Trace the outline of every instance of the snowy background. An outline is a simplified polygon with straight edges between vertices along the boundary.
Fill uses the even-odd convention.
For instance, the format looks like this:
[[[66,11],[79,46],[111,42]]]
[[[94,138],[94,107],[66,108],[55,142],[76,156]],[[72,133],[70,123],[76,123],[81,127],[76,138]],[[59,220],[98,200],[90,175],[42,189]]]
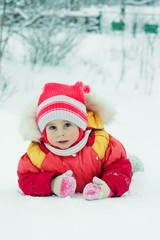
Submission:
[[[74,46],[57,66],[49,64],[44,65],[40,63],[34,65],[30,63],[26,50],[28,46],[15,35],[10,38],[2,63],[1,74],[1,85],[0,118],[0,151],[1,155],[0,166],[0,234],[2,240],[19,239],[70,239],[87,239],[92,240],[97,239],[142,240],[159,239],[160,231],[159,227],[160,211],[160,161],[159,157],[160,115],[159,107],[160,99],[160,83],[159,79],[160,73],[160,35],[147,35],[139,30],[134,38],[130,27],[125,33],[105,31],[105,22],[103,20],[102,33],[89,32],[91,33],[82,32],[76,39],[77,43]],[[84,200],[82,195],[78,194],[64,199],[53,196],[49,197],[35,197],[25,196],[18,187],[16,174],[18,161],[26,151],[29,142],[24,142],[19,132],[19,124],[22,113],[28,103],[38,94],[45,83],[53,81],[70,84],[80,81],[91,85],[91,89],[108,101],[115,107],[117,113],[114,121],[109,125],[105,127],[108,132],[123,143],[127,151],[136,155],[143,161],[145,168],[144,172],[135,173],[132,179],[130,190],[120,198],[114,198],[89,202]],[[141,8],[141,12],[149,12],[153,13],[160,12],[158,8]],[[93,8],[89,10],[93,14],[97,9]],[[133,21],[129,21],[131,26]]]

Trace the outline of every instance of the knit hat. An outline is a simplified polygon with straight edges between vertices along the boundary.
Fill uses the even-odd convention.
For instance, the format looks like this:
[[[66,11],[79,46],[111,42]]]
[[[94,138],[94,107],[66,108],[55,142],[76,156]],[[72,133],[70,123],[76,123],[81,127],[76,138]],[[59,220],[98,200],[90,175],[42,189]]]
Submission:
[[[87,126],[88,118],[87,120],[86,104],[84,96],[84,93],[89,93],[90,89],[88,85],[83,87],[83,83],[79,81],[74,85],[70,85],[55,83],[48,83],[44,86],[42,94],[41,94],[38,102],[37,117],[37,122],[40,130],[42,133],[46,126],[50,121],[57,120],[64,120],[72,122],[75,124],[84,131],[86,130]]]

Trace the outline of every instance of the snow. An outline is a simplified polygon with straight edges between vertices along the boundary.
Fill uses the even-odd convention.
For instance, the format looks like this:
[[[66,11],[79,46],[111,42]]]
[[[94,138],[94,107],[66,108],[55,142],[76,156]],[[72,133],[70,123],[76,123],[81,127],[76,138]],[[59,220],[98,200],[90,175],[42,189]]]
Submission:
[[[21,52],[22,44],[18,51],[12,54],[19,62],[6,58],[3,62],[5,75],[12,79],[12,83],[17,83],[17,92],[0,103],[0,131],[1,135],[0,142],[1,165],[0,172],[0,234],[2,240],[19,239],[27,240],[30,239],[73,239],[80,240],[85,239],[92,240],[97,239],[128,240],[142,240],[159,239],[160,191],[160,176],[159,172],[160,166],[159,155],[160,117],[159,104],[160,100],[159,89],[159,70],[156,74],[157,78],[149,95],[145,90],[147,83],[142,79],[139,90],[134,89],[136,74],[136,68],[140,61],[136,59],[124,81],[120,84],[119,88],[115,91],[116,80],[120,73],[120,67],[119,62],[115,63],[115,60],[119,59],[118,51],[119,45],[116,44],[115,36],[109,36],[90,34],[58,67],[48,66],[42,68],[39,66],[32,68],[26,63],[20,61],[22,50]],[[115,120],[109,125],[105,127],[108,132],[122,142],[128,152],[136,155],[143,161],[145,169],[144,172],[135,173],[132,179],[130,190],[120,198],[114,198],[92,201],[88,201],[84,200],[82,194],[76,194],[71,197],[63,198],[59,198],[54,196],[48,197],[37,197],[25,196],[18,187],[16,174],[18,162],[20,158],[26,151],[29,142],[22,139],[19,132],[19,124],[22,112],[29,101],[39,94],[44,83],[53,81],[69,83],[73,83],[80,80],[90,84],[92,89],[100,95],[104,97],[105,101],[110,101],[117,111]],[[117,46],[117,52],[107,52],[114,45]],[[112,59],[117,67],[115,72],[110,61]],[[128,36],[128,45],[131,40]],[[155,59],[155,64],[160,64]],[[129,59],[127,64],[131,64]],[[107,41],[108,44],[103,44]]]
[[[35,237],[39,239],[49,238],[68,239],[95,239],[106,238],[126,240],[129,239],[159,239],[159,219],[160,209],[159,205],[160,197],[160,182],[159,169],[160,165],[159,158],[159,145],[158,141],[160,133],[159,123],[160,119],[160,112],[156,106],[160,99],[160,95],[147,95],[123,94],[112,93],[108,97],[117,110],[116,120],[106,128],[110,133],[121,141],[125,146],[128,152],[133,153],[141,158],[145,166],[145,171],[142,173],[136,173],[133,177],[131,186],[129,192],[124,195],[120,198],[114,198],[89,202],[83,199],[82,194],[75,194],[74,196],[66,198],[50,197],[36,197],[24,196],[18,187],[17,182],[16,170],[19,159],[25,152],[29,142],[24,142],[19,133],[18,127],[20,119],[20,114],[23,107],[21,100],[25,105],[29,98],[28,93],[23,92],[12,97],[3,104],[0,109],[1,121],[0,128],[1,136],[0,143],[1,147],[0,190],[0,221],[1,237],[3,240],[14,239],[34,239]],[[98,82],[96,87],[100,88]]]

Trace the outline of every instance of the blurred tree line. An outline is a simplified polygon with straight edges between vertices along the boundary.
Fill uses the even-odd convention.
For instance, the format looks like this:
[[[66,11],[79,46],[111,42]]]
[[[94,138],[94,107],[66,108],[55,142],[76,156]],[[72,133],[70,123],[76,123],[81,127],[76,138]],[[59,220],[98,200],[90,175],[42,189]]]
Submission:
[[[30,61],[34,64],[40,60],[44,63],[51,63],[58,64],[59,62],[65,55],[75,43],[76,34],[79,29],[74,29],[65,21],[64,14],[64,9],[70,9],[72,10],[79,9],[79,4],[80,0],[69,1],[55,0],[54,1],[48,0],[4,0],[0,2],[0,58],[1,60],[3,55],[9,39],[15,34],[19,36],[22,40],[30,46],[29,51],[31,52],[30,57]]]
[[[60,63],[60,62],[73,47],[78,43],[80,36],[79,32],[80,32],[79,26],[74,24],[71,22],[67,22],[65,16],[67,11],[74,10],[79,10],[80,6],[80,0],[53,0],[0,0],[0,100],[2,100],[4,95],[11,95],[15,90],[10,81],[6,79],[5,74],[2,70],[2,61],[5,54],[10,41],[12,42],[19,41],[15,44],[20,44],[24,46],[25,55],[25,59],[33,65],[39,63],[43,65],[46,64],[56,65]],[[15,50],[10,48],[11,55],[9,56],[12,60],[12,55]],[[10,92],[6,94],[7,90]],[[13,46],[13,42],[11,45]]]
[[[45,64],[58,65],[72,48],[81,41],[83,37],[82,33],[86,23],[78,24],[75,13],[83,8],[92,6],[101,7],[106,6],[120,5],[122,10],[126,4],[133,4],[138,6],[141,4],[158,4],[160,0],[53,0],[0,0],[0,100],[2,93],[9,89],[10,83],[8,79],[5,79],[5,74],[2,73],[2,58],[5,54],[6,49],[10,39],[13,40],[15,35],[25,48],[25,57],[33,66],[38,63],[45,65]],[[66,17],[73,12],[72,18]],[[15,90],[11,87],[10,93]]]
[[[109,6],[118,4],[123,6],[124,4],[139,3],[139,2],[146,3],[154,3],[160,0],[53,0],[0,0],[0,62],[3,55],[9,39],[14,34],[19,35],[25,43],[29,44],[30,60],[33,64],[37,63],[39,60],[44,63],[58,64],[61,60],[74,45],[76,41],[78,34],[83,26],[74,26],[72,22],[65,18],[67,11],[78,11],[82,7],[88,7],[93,5],[98,6],[108,5]],[[63,32],[63,34],[59,34]]]

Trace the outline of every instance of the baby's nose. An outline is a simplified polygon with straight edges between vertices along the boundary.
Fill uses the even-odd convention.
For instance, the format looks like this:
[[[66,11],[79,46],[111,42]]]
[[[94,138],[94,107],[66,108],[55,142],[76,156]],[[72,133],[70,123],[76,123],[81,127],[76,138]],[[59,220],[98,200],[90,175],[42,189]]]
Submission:
[[[64,136],[64,131],[62,130],[58,130],[57,135],[58,137],[63,136]]]

